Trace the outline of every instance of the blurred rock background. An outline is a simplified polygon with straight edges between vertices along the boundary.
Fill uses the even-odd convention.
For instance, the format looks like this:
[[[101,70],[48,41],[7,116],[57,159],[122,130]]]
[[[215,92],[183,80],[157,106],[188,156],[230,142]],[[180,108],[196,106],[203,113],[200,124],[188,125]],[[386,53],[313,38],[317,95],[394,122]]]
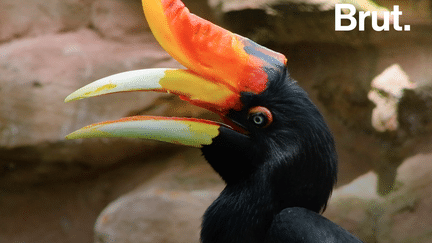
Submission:
[[[123,71],[155,67],[181,67],[155,41],[145,21],[139,0],[1,0],[0,5],[0,242],[71,242],[197,242],[202,213],[223,188],[223,183],[202,158],[199,150],[156,142],[128,139],[95,139],[64,141],[66,134],[91,123],[138,114],[214,118],[210,112],[194,107],[170,95],[150,93],[129,93],[98,97],[65,104],[63,100],[69,93],[94,80]],[[395,0],[360,1],[311,0],[251,1],[229,0],[183,0],[192,12],[286,55],[292,75],[305,88],[324,114],[336,138],[340,161],[339,181],[325,215],[352,232],[366,242],[432,242],[432,135],[432,0],[405,1]],[[359,10],[380,10],[377,5],[391,9],[397,4],[402,12],[401,25],[411,24],[411,32],[374,32],[368,18],[365,31],[335,32],[334,27],[334,4],[340,2],[355,3]]]

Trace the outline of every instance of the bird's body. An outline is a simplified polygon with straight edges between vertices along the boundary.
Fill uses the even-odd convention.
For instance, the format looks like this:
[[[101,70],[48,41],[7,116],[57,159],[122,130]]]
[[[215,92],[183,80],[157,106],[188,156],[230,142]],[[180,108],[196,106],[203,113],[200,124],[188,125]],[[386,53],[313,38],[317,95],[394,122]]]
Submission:
[[[143,4],[145,15],[157,40],[171,55],[188,69],[155,69],[126,72],[101,79],[78,90],[66,98],[67,101],[116,92],[143,90],[173,93],[195,105],[217,112],[229,125],[194,118],[132,117],[90,125],[70,134],[67,138],[104,137],[136,137],[153,139],[192,146],[200,147],[206,160],[227,184],[225,188],[204,214],[201,235],[201,243],[223,243],[334,242],[360,242],[346,231],[318,214],[324,210],[336,182],[337,170],[337,157],[333,137],[321,114],[303,89],[289,75],[285,56],[261,46],[246,38],[236,35],[190,13],[180,0],[144,0]]]
[[[347,231],[324,217],[316,213],[301,207],[286,208],[275,217],[269,230],[266,237],[265,243],[314,243],[318,242],[323,243],[360,243],[362,242]]]

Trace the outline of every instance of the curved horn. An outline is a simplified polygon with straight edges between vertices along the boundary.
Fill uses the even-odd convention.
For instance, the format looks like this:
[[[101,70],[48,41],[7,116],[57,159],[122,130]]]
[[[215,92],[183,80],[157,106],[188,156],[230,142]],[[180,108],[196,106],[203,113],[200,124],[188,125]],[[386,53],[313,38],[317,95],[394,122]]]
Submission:
[[[143,0],[143,7],[146,18],[153,33],[157,40],[166,51],[179,62],[194,72],[210,80],[227,83],[236,91],[259,93],[265,90],[269,75],[269,69],[279,70],[285,66],[286,60],[285,56],[261,46],[246,38],[235,34],[195,15],[191,14],[184,4],[179,0]]]

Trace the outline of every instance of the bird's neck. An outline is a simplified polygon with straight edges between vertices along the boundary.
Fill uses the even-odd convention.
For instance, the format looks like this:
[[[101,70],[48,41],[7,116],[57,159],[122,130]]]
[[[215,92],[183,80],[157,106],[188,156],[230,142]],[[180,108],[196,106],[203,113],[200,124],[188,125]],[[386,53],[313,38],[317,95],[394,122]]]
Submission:
[[[263,242],[276,212],[273,203],[271,192],[266,189],[265,185],[253,185],[253,183],[246,182],[241,184],[231,185],[227,185],[220,195],[207,210],[204,216],[201,234],[201,241],[204,243],[214,243],[218,242],[231,243],[240,243],[244,242],[253,243]]]
[[[201,149],[206,160],[228,185],[236,185],[240,184],[247,179],[255,168],[251,162],[251,159],[247,156],[251,154],[251,142],[248,137],[233,131],[229,129],[225,129],[219,136],[213,139],[213,143],[211,145],[205,146]],[[258,159],[256,155],[251,157]],[[224,130],[224,127],[219,128]]]
[[[323,182],[319,185],[315,182],[316,178],[321,179],[322,173],[317,169],[312,169],[307,166],[303,168],[303,165],[308,162],[301,156],[295,159],[301,159],[303,164],[297,161],[285,161],[278,163],[264,163],[249,176],[244,178],[240,181],[228,182],[226,187],[208,209],[204,215],[201,234],[202,243],[218,243],[222,242],[227,243],[260,243],[265,242],[268,231],[275,216],[285,208],[294,207],[302,207],[317,212],[321,210],[327,201],[330,191],[327,187],[332,185],[334,181],[328,182],[327,176],[322,177]],[[307,173],[312,173],[313,176],[301,175],[305,168]],[[231,169],[236,170],[235,165]]]

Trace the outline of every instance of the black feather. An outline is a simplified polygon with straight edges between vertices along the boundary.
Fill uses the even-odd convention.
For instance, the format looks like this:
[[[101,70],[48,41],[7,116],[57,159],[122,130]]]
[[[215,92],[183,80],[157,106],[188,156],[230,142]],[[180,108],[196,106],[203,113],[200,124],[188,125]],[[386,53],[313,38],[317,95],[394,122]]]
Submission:
[[[349,232],[320,215],[307,209],[295,207],[297,208],[287,208],[277,215],[273,221],[265,243],[302,243],[306,242],[315,243],[319,242],[332,243],[361,243],[361,241],[356,238],[351,234]]]

